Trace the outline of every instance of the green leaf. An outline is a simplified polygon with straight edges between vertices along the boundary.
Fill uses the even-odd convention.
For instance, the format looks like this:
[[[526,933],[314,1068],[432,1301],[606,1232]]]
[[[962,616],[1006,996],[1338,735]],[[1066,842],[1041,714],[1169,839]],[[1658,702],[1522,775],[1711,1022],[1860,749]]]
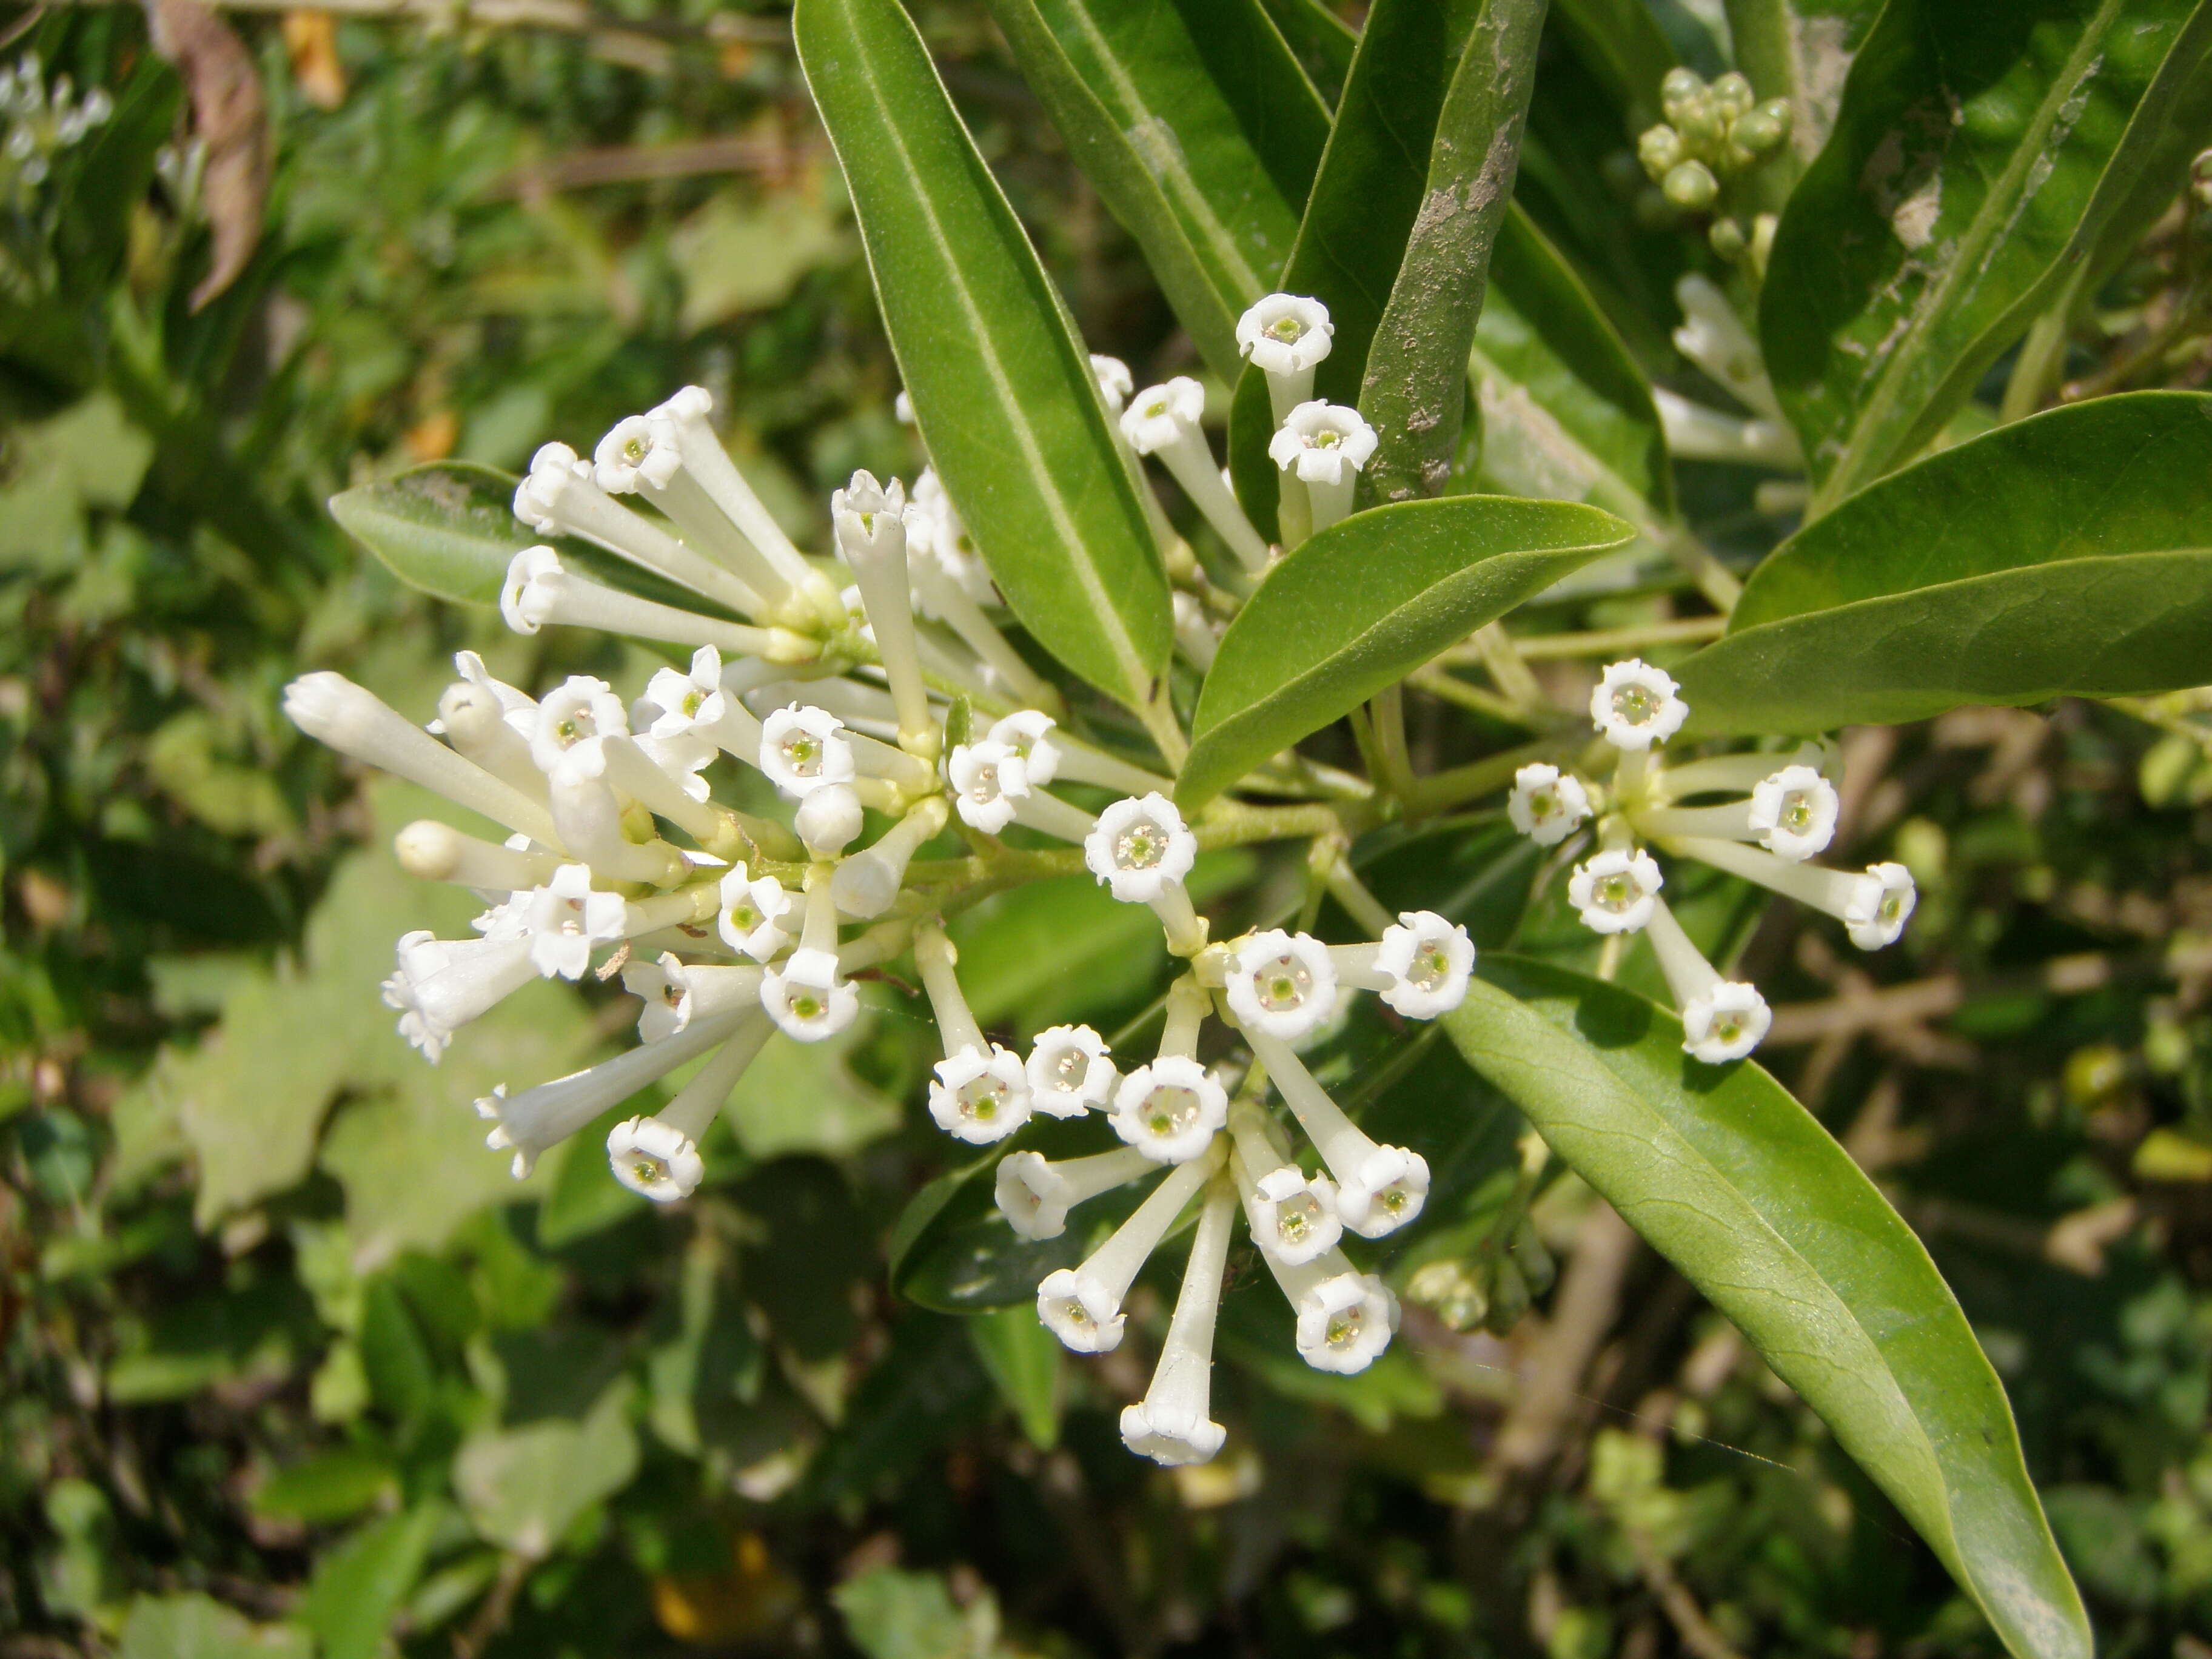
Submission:
[[[1565,258],[1516,204],[1507,216],[1492,257],[1490,284],[1468,364],[1482,422],[1481,479],[1502,493],[1536,498],[1586,501],[1630,520],[1648,535],[1660,536],[1674,505],[1674,481],[1662,429],[1647,378]]]
[[[853,198],[891,344],[933,459],[1011,606],[1038,641],[1074,672],[1140,712],[1152,709],[1172,641],[1167,583],[1130,466],[1117,446],[1085,349],[1065,307],[946,95],[921,39],[894,0],[803,0],[793,17],[800,60]]]
[[[388,1459],[363,1447],[340,1446],[284,1468],[253,1492],[251,1503],[256,1514],[324,1524],[351,1517],[396,1492],[398,1474]]]
[[[995,1601],[987,1590],[963,1607],[956,1603],[942,1574],[881,1567],[848,1580],[830,1593],[854,1644],[870,1659],[999,1659],[1008,1651],[998,1641],[1000,1621]]]
[[[1040,1449],[1049,1450],[1059,1443],[1063,1388],[1063,1348],[1057,1338],[1039,1322],[1033,1305],[1011,1305],[978,1315],[966,1322],[978,1357],[1006,1403],[1013,1409],[1027,1438]]]
[[[1760,311],[1767,369],[1802,441],[1816,484],[1813,513],[1821,513],[1909,458],[1943,427],[1997,356],[2020,336],[2135,191],[2142,165],[2166,146],[2166,114],[2191,93],[2212,37],[2212,9],[2196,0],[2063,0],[2037,8],[1954,5],[1945,0],[1898,0],[1883,12],[1855,59],[1829,143],[1793,193],[1778,233]]]
[[[1658,86],[1664,74],[1679,62],[1676,47],[1657,20],[1648,0],[1556,0],[1553,10],[1559,26],[1632,128],[1640,128],[1659,119]]]
[[[440,463],[410,470],[390,480],[349,489],[330,498],[328,507],[336,521],[407,584],[440,598],[466,604],[496,605],[512,557],[538,539],[511,511],[517,478],[494,469],[467,463]]]
[[[388,1626],[419,1577],[433,1537],[447,1514],[447,1505],[433,1498],[409,1510],[374,1521],[318,1559],[311,1583],[298,1607],[298,1618],[319,1640],[319,1659],[374,1659],[386,1650]]]
[[[1380,440],[1360,486],[1378,501],[1413,500],[1442,494],[1450,480],[1466,407],[1467,359],[1481,309],[1492,249],[1510,205],[1546,7],[1545,0],[1483,0],[1437,118],[1423,197],[1369,356],[1358,404]]]
[[[1194,713],[1192,752],[1177,781],[1176,797],[1187,808],[1201,805],[1267,759],[1344,714],[1455,642],[1597,556],[1632,540],[1632,528],[1609,514],[1582,504],[1465,496],[1390,505],[1356,514],[1305,543],[1275,567],[1226,631]]]
[[[308,1632],[295,1626],[257,1625],[233,1609],[203,1594],[192,1592],[162,1597],[141,1596],[133,1601],[121,1632],[116,1659],[312,1659],[315,1643]]]
[[[485,1540],[533,1559],[543,1559],[586,1509],[621,1490],[636,1472],[639,1448],[629,1419],[629,1384],[625,1380],[609,1389],[588,1414],[580,1419],[547,1419],[513,1431],[480,1430],[463,1443],[453,1463],[453,1486],[471,1524]]]
[[[1334,329],[1330,354],[1316,369],[1312,396],[1348,406],[1359,403],[1370,342],[1385,308],[1426,189],[1431,143],[1479,0],[1377,0],[1367,14],[1327,147],[1279,287],[1284,291],[1317,297],[1329,308]],[[1231,417],[1230,465],[1239,500],[1263,535],[1276,540],[1277,472],[1265,449],[1274,426],[1264,374],[1248,367],[1237,383]]]
[[[1469,1064],[1514,1100],[1559,1154],[1737,1325],[1928,1540],[2019,1659],[2087,1659],[2093,1650],[2087,1620],[2026,1473],[2016,1429],[1999,1381],[1924,1249],[1845,1152],[1778,1085],[1752,1064],[1710,1068],[1683,1055],[1678,1020],[1634,994],[1547,965],[1491,956],[1462,1006],[1443,1023]]]
[[[1881,9],[1881,0],[1727,0],[1727,13],[1736,67],[1749,78],[1760,100],[1784,99],[1793,111],[1790,143],[1783,155],[1751,171],[1745,180],[1759,195],[1761,204],[1779,209],[1801,172],[1818,155],[1832,130],[1850,64]]]
[[[1849,723],[1916,720],[1966,703],[2024,704],[2062,695],[2113,695],[2173,690],[2203,682],[2212,652],[2212,396],[2148,392],[2072,404],[1993,431],[1883,480],[1792,537],[1753,574],[1725,635],[1682,664],[1678,677],[1701,731],[1814,732]]]
[[[1289,253],[1329,129],[1329,112],[1257,0],[992,0],[991,9],[1027,79],[1108,207],[1138,240],[1167,298],[1213,372],[1232,380],[1242,363],[1233,330],[1239,313],[1269,289]]]
[[[1341,92],[1357,44],[1358,33],[1321,0],[1261,0],[1265,9],[1332,111]]]

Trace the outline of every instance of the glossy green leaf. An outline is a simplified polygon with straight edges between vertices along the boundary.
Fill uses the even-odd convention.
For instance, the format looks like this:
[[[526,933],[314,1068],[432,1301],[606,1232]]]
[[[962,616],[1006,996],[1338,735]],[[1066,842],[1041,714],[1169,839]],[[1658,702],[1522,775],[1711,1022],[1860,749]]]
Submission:
[[[1425,192],[1431,146],[1449,84],[1474,16],[1479,0],[1376,0],[1359,39],[1326,149],[1279,287],[1284,291],[1317,297],[1329,308],[1334,326],[1331,351],[1315,373],[1314,397],[1342,404],[1358,404],[1371,340],[1386,306]],[[1238,380],[1231,413],[1229,461],[1239,501],[1264,535],[1275,539],[1276,471],[1265,452],[1273,423],[1264,375],[1248,368]]]
[[[1820,1125],[1755,1065],[1708,1067],[1683,1055],[1678,1020],[1630,992],[1547,965],[1492,957],[1446,1030],[1471,1066],[1514,1099],[1555,1151],[1733,1321],[1932,1546],[2019,1659],[2088,1659],[2093,1644],[2080,1599],[2044,1520],[2003,1390],[1952,1295],[1917,1239]]]
[[[1648,534],[1659,535],[1674,505],[1674,481],[1662,427],[1648,380],[1567,261],[1516,205],[1507,216],[1492,256],[1489,287],[1468,365],[1483,426],[1480,478],[1501,493],[1536,498],[1586,501],[1628,520]]]
[[[2063,695],[2118,695],[2199,684],[2212,658],[2212,396],[2148,392],[2066,406],[1992,432],[1894,474],[1798,532],[1753,573],[1725,635],[1690,659],[1678,672],[1698,730],[1814,732],[1852,722],[1915,720],[1965,703],[2026,704]]]
[[[977,1316],[968,1322],[969,1334],[982,1365],[1019,1421],[1025,1437],[1040,1449],[1049,1450],[1059,1443],[1065,1350],[1058,1340],[1038,1319],[1033,1304],[1005,1306]]]
[[[1633,528],[1609,514],[1581,504],[1485,495],[1394,504],[1356,514],[1307,541],[1275,567],[1226,631],[1194,715],[1193,749],[1177,781],[1176,798],[1188,809],[1202,804],[1262,763],[1346,713],[1467,635],[1603,552],[1628,544]]]
[[[1803,443],[1816,483],[1814,512],[1824,511],[1911,456],[1946,423],[1996,356],[2017,338],[2135,191],[2141,167],[2166,146],[2167,111],[2191,95],[2212,32],[2212,8],[2197,0],[2049,0],[2034,6],[1959,6],[1944,0],[1893,0],[1866,38],[1852,66],[1830,142],[1793,193],[1778,233],[1759,319],[1768,370]]]
[[[1171,629],[1166,579],[1138,493],[1139,480],[1117,447],[1084,348],[1066,310],[945,92],[923,41],[895,0],[803,0],[793,17],[800,62],[848,180],[890,338],[931,457],[1012,608],[1038,641],[1074,672],[1138,710],[1150,708],[1170,649]]]
[[[1483,0],[1437,116],[1423,196],[1370,352],[1358,405],[1378,434],[1378,446],[1364,471],[1361,489],[1377,501],[1414,500],[1442,494],[1452,477],[1467,402],[1467,359],[1483,303],[1492,252],[1509,210],[1546,10],[1545,0]]]
[[[1727,0],[1727,13],[1736,67],[1749,78],[1759,100],[1784,99],[1793,112],[1790,143],[1782,155],[1746,176],[1761,205],[1779,209],[1796,179],[1819,153],[1832,130],[1850,64],[1881,9],[1881,0]]]
[[[1357,44],[1358,33],[1321,0],[1261,0],[1265,9],[1332,111],[1341,92]]]
[[[1241,366],[1233,330],[1239,313],[1273,286],[1297,231],[1300,213],[1329,131],[1329,112],[1258,0],[992,0],[991,10],[1030,83],[1108,207],[1138,240],[1168,300],[1214,373],[1232,379]]]

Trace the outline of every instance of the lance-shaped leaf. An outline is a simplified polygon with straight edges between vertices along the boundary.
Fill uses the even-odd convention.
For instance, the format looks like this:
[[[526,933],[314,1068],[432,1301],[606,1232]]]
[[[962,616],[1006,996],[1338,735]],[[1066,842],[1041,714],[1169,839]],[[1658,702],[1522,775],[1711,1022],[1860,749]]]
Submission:
[[[1426,188],[1430,149],[1446,94],[1475,14],[1477,0],[1377,0],[1368,14],[1291,254],[1279,281],[1280,290],[1318,298],[1330,309],[1334,328],[1331,352],[1316,370],[1313,396],[1351,406],[1359,399],[1370,343],[1386,306]],[[1266,453],[1273,424],[1265,377],[1248,367],[1237,384],[1231,419],[1230,465],[1239,500],[1263,535],[1276,539],[1277,471]]]
[[[894,351],[933,461],[1010,605],[1037,641],[1075,672],[1139,710],[1154,708],[1153,684],[1166,664],[1172,635],[1166,580],[1130,468],[1117,447],[1083,346],[1065,307],[950,101],[919,34],[895,0],[801,0],[793,21],[801,64],[844,172]]]
[[[1659,81],[1679,60],[1676,47],[1659,22],[1647,0],[1557,0],[1554,13],[1557,25],[1632,126],[1640,128],[1659,118]]]
[[[1258,0],[991,0],[991,12],[1085,174],[1140,246],[1171,305],[1213,372],[1233,380],[1241,362],[1233,331],[1238,314],[1272,286],[1295,240],[1301,210],[1329,131],[1329,112]]]
[[[2093,1644],[2081,1600],[2056,1547],[2024,1465],[2018,1433],[1999,1381],[1925,1249],[1836,1141],[1773,1080],[1753,1064],[1709,1067],[1683,1054],[1679,1020],[1632,993],[1545,964],[1492,957],[1446,1029],[1470,1066],[1514,1100],[1560,1157],[1731,1319],[1930,1544],[2018,1659],[2088,1659]]]
[[[1510,205],[1547,0],[1486,0],[1471,29],[1437,119],[1424,195],[1369,355],[1358,405],[1379,436],[1360,488],[1376,501],[1410,500],[1442,494],[1450,479],[1466,406],[1467,358],[1480,312],[1493,248]]]
[[[1358,33],[1340,19],[1323,0],[1261,0],[1265,9],[1332,111],[1340,94],[1356,45]]]
[[[1947,0],[1898,0],[1885,9],[1854,61],[1830,142],[1793,194],[1777,236],[1759,319],[1768,370],[1802,441],[1816,483],[1814,512],[1823,512],[1907,459],[1942,428],[1996,357],[2021,334],[2134,193],[2142,166],[2167,147],[2167,112],[2191,97],[2212,33],[2212,8],[2199,0],[2056,0],[2036,7],[1949,4]]]
[[[2142,693],[2201,684],[2212,661],[2212,396],[2148,392],[2070,405],[2000,428],[1885,479],[1795,535],[1753,573],[1724,636],[1684,663],[1678,673],[1698,731],[1811,732],[1852,723],[1915,720],[1967,703],[2025,704],[2058,696]]]
[[[1746,181],[1764,206],[1780,209],[1791,185],[1822,149],[1832,129],[1850,63],[1881,9],[1881,0],[1728,0],[1727,13],[1736,65],[1752,82],[1759,99],[1786,100],[1793,112],[1790,138],[1784,154],[1748,173]]]
[[[1648,380],[1572,269],[1517,204],[1508,213],[1492,254],[1489,286],[1468,365],[1482,422],[1481,479],[1502,493],[1537,498],[1587,501],[1628,520],[1648,535],[1660,536],[1674,507],[1674,483],[1662,429]]]
[[[1279,752],[1334,721],[1458,641],[1598,555],[1628,544],[1635,531],[1613,515],[1584,505],[1486,495],[1393,504],[1356,514],[1311,538],[1273,568],[1225,633],[1194,713],[1192,751],[1177,780],[1176,798],[1187,809],[1200,805]]]

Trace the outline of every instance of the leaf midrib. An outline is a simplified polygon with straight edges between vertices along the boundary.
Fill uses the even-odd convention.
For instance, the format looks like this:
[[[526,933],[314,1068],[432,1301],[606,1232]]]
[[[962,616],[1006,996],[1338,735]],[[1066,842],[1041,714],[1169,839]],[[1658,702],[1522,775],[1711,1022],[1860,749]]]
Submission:
[[[1141,702],[1152,676],[1106,586],[1023,409],[1015,398],[995,342],[951,248],[951,241],[897,121],[885,118],[878,123],[902,172],[912,184],[911,196],[925,222],[981,362],[1063,547],[1072,555],[1067,562],[1084,592],[1123,678],[1122,690],[1132,701]],[[880,110],[895,107],[886,97],[874,56],[857,27],[849,32],[862,72]],[[983,167],[989,190],[998,188]],[[1012,210],[1000,202],[1011,221]]]
[[[2058,559],[2041,560],[1824,605],[1815,605],[1756,621],[1739,629],[1733,625],[1721,638],[1724,641],[1751,638],[1766,629],[1780,627],[1812,618],[1839,616],[1867,607],[1962,589],[1978,584],[2024,577],[2033,572],[2058,571],[2144,557],[2212,554],[2212,547],[2190,544],[2172,547],[2134,548]]]

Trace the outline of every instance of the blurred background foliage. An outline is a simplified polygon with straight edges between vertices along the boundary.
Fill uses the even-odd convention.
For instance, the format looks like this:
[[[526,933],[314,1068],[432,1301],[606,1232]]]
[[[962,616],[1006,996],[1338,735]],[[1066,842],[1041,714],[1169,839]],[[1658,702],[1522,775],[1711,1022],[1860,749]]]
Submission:
[[[214,13],[155,3],[0,9],[6,49],[113,101],[74,143],[0,155],[0,1655],[132,1659],[855,1651],[881,1659],[1025,1654],[1983,1655],[1994,1644],[1931,1556],[1723,1322],[1576,1182],[1522,1180],[1516,1119],[1457,1066],[1356,1031],[1331,1061],[1418,1137],[1455,1094],[1452,1196],[1395,1263],[1411,1338],[1360,1378],[1323,1377],[1288,1359],[1266,1297],[1230,1296],[1216,1395],[1234,1449],[1214,1466],[1157,1472],[1121,1452],[1110,1409],[1142,1388],[1135,1356],[1066,1366],[1024,1308],[962,1320],[892,1296],[883,1246],[948,1149],[910,1107],[933,1038],[895,981],[848,1042],[754,1068],[696,1200],[667,1213],[610,1182],[588,1133],[515,1186],[465,1104],[495,1081],[580,1063],[629,1018],[607,986],[533,986],[428,1070],[396,1037],[375,993],[399,928],[465,919],[398,875],[382,845],[416,810],[398,787],[367,787],[277,717],[277,689],[303,665],[337,666],[421,716],[463,645],[525,684],[577,669],[640,678],[619,646],[522,639],[403,589],[337,533],[320,503],[346,484],[447,456],[515,468],[547,436],[581,442],[687,381],[713,388],[751,476],[803,540],[851,469],[915,470],[865,265],[778,13],[686,0]],[[2009,1389],[2049,1510],[2112,1659],[2212,1657],[2212,714],[2191,696],[2153,705],[1961,711],[1925,726],[1850,733],[1846,840],[1914,870],[1923,916],[1875,969],[1841,963],[1784,908],[1722,916],[1779,1006],[1770,1058],[1929,1241]],[[1624,65],[1607,4],[1560,1],[1543,61],[1521,191],[1652,374],[1697,390],[1668,341],[1674,276],[1711,263],[1697,234],[1636,216],[1620,166],[1663,64]],[[946,78],[1091,340],[1152,379],[1196,367],[1132,246],[1073,168],[975,3],[920,8]],[[1164,969],[1151,927],[1079,880],[1027,890],[968,923],[963,978],[987,1024],[1118,1024],[1143,1008]],[[2212,359],[2197,224],[2179,208],[2072,321],[2075,385],[2198,385]],[[1486,945],[1586,951],[1521,842],[1464,822],[1447,838],[1384,840],[1369,876],[1389,898],[1391,866],[1464,876],[1453,908]],[[1749,558],[1780,533],[1746,469],[1687,464],[1682,493],[1715,545]],[[1204,874],[1215,902],[1257,915],[1295,891],[1297,872],[1239,854]],[[1668,48],[1710,73],[1725,62],[1718,6],[1654,4]],[[1342,31],[1316,0],[1268,1],[1326,87]],[[1666,596],[1626,592],[1589,607],[1590,626],[1662,619]]]

